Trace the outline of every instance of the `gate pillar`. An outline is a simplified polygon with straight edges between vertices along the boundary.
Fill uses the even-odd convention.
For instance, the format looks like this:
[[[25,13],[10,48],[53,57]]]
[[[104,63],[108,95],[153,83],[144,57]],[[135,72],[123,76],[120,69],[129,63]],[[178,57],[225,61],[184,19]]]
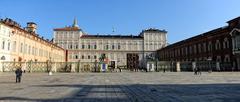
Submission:
[[[180,66],[180,62],[176,62],[176,71],[179,72],[181,71]]]

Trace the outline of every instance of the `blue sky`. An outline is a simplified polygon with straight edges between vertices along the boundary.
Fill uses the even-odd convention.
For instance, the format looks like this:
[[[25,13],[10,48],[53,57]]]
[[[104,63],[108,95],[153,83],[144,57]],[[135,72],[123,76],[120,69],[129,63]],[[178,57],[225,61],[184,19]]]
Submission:
[[[3,18],[8,17],[13,19],[18,22],[24,27],[26,26],[26,22],[30,21],[34,22],[38,24],[38,32],[40,35],[50,39],[52,38],[53,28],[58,28],[73,24],[72,23],[75,16],[78,20],[79,26],[86,32],[90,34],[112,34],[112,28],[115,27],[115,34],[132,34],[137,35],[144,29],[152,27],[155,28],[164,29],[168,31],[168,37],[167,39],[169,43],[173,43],[202,33],[219,27],[227,25],[225,22],[236,17],[240,16],[240,0],[0,0],[0,17]]]

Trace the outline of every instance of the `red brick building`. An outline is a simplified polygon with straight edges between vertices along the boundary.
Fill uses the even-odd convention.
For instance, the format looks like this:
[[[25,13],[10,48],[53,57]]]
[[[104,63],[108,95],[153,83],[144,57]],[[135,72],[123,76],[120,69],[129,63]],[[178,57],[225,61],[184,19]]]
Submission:
[[[201,34],[181,41],[167,46],[167,47],[158,50],[157,53],[157,58],[161,61],[210,61],[224,63],[231,63],[231,68],[226,69],[229,70],[240,70],[237,67],[239,63],[237,63],[236,58],[233,54],[232,45],[232,37],[230,33],[234,30],[233,29],[239,28],[240,22],[240,17],[234,19],[227,22],[228,24],[227,26],[221,27]]]

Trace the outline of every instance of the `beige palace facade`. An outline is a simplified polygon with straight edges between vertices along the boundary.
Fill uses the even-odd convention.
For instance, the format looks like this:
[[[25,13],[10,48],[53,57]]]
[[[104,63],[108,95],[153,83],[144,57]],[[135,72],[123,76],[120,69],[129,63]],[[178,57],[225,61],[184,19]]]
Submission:
[[[35,23],[31,22],[27,22],[27,27],[23,28],[16,22],[11,19],[7,18],[5,20],[1,19],[0,24],[0,47],[1,45],[0,54],[0,61],[10,61],[23,62],[32,61],[41,62],[45,62],[49,60],[56,62],[64,62],[65,60],[65,51],[63,48],[59,47],[51,42],[52,41],[47,40],[42,37],[38,37],[40,36],[36,33],[37,26]]]
[[[81,30],[77,24],[77,20],[75,18],[73,25],[67,27],[54,29],[54,43],[63,48],[67,50],[67,58],[69,62],[74,62],[78,61],[83,62],[91,62],[98,61],[102,54],[104,54],[109,60],[110,61],[115,61],[117,65],[126,65],[127,63],[127,54],[130,53],[138,54],[139,58],[140,66],[144,65],[145,61],[146,58],[150,56],[155,56],[156,50],[166,46],[166,36],[167,32],[164,30],[154,29],[152,28],[144,30],[138,35],[102,35],[96,34],[98,35],[86,34],[82,29]]]

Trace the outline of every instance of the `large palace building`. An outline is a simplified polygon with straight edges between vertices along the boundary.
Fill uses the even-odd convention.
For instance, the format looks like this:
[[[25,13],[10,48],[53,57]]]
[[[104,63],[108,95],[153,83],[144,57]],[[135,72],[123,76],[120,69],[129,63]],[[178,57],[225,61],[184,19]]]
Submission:
[[[57,62],[61,62],[65,61],[65,50],[62,48],[54,44],[49,40],[44,39],[43,37],[39,37],[39,36],[36,31],[37,27],[37,24],[30,22],[27,23],[27,27],[23,28],[16,22],[11,19],[7,18],[5,20],[1,19],[0,22],[0,61],[7,61],[24,62],[31,61],[46,62],[47,60],[51,60]]]
[[[202,34],[186,39],[176,43],[170,45],[157,51],[158,52],[157,56],[160,61],[208,61],[223,62],[223,63],[227,62],[231,63],[231,67],[226,70],[240,70],[240,59],[239,57],[240,41],[239,37],[240,33],[239,27],[240,29],[240,17],[227,21],[228,25],[227,26],[221,27]]]
[[[82,29],[81,30],[77,24],[77,22],[75,18],[73,25],[67,27],[54,29],[54,43],[63,48],[67,50],[67,60],[70,62],[74,62],[78,61],[83,62],[92,62],[99,61],[99,59],[102,55],[106,56],[109,61],[113,61],[114,62],[118,65],[126,65],[127,63],[127,55],[130,54],[134,54],[138,56],[140,62],[142,62],[140,66],[145,63],[146,56],[147,57],[156,55],[155,54],[157,49],[161,49],[161,48],[166,46],[166,36],[167,32],[164,30],[160,30],[151,28],[146,30],[144,30],[138,35],[98,35],[100,34],[94,35],[84,33]]]

